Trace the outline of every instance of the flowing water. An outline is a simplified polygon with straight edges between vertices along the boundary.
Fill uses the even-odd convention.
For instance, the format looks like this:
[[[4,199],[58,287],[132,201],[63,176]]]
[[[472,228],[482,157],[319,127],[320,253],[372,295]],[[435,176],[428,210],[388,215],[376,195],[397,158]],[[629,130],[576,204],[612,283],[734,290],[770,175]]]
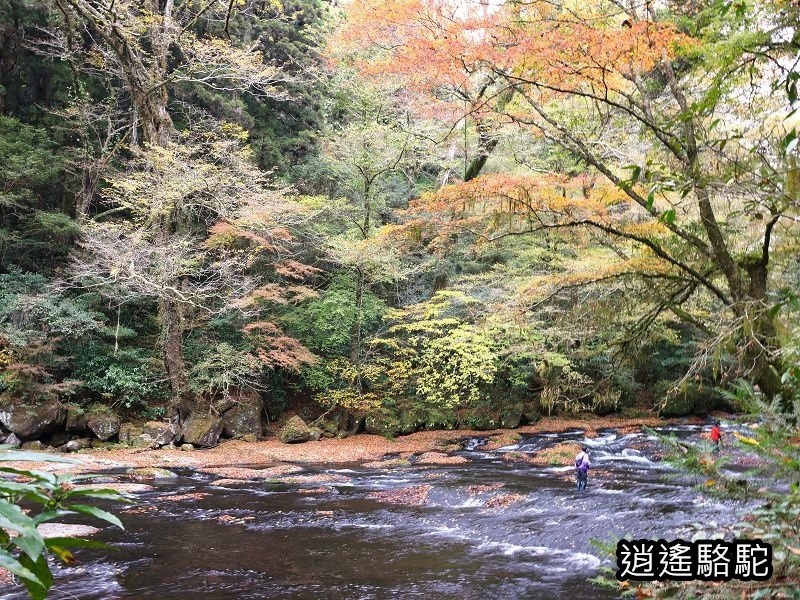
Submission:
[[[643,433],[622,435],[606,430],[597,438],[585,439],[581,431],[533,436],[516,445],[490,452],[481,451],[480,440],[469,440],[460,455],[468,457],[469,463],[439,466],[415,465],[382,470],[344,467],[308,467],[307,472],[337,476],[322,493],[301,493],[321,484],[289,485],[266,481],[216,484],[214,476],[178,470],[179,478],[155,484],[155,490],[137,494],[140,504],[121,513],[127,531],[105,529],[97,537],[116,546],[114,552],[79,551],[80,565],[57,569],[52,598],[108,599],[231,598],[593,598],[613,598],[614,592],[588,583],[602,561],[589,540],[626,535],[672,539],[685,535],[691,523],[732,520],[736,505],[710,500],[693,491],[687,481],[655,459],[657,445]],[[594,466],[587,491],[576,493],[571,466],[544,467],[502,459],[505,452],[531,453],[562,441],[577,441],[591,446]],[[370,493],[421,485],[431,485],[427,504],[420,506],[393,505],[370,497]],[[521,494],[519,502],[494,508],[484,506],[487,499],[500,494]],[[696,433],[696,426],[665,428],[682,437]],[[502,484],[501,488],[478,493],[469,486]],[[25,597],[17,588],[0,597],[14,599]]]

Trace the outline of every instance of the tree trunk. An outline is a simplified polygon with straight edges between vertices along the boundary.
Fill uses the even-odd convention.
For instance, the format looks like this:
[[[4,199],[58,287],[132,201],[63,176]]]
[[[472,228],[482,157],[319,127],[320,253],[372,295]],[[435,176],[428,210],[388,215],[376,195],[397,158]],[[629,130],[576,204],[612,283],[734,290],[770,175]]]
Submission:
[[[186,370],[183,352],[183,334],[184,330],[183,321],[179,304],[168,298],[164,298],[159,303],[159,308],[162,333],[163,355],[164,364],[172,395],[171,411],[173,416],[177,413],[182,418],[186,417],[187,407],[182,405],[186,390]]]
[[[469,165],[465,172],[464,180],[469,181],[477,177],[485,165],[489,157],[496,147],[499,139],[491,134],[491,129],[486,123],[478,122],[476,126],[478,134],[478,154]]]
[[[773,317],[769,314],[768,295],[768,266],[764,260],[745,262],[743,266],[749,275],[748,301],[741,311],[749,321],[744,333],[751,339],[745,339],[744,363],[746,368],[752,368],[752,379],[767,397],[773,397],[781,394],[782,386],[780,378],[781,364],[776,364],[779,346],[779,342]]]
[[[350,360],[352,364],[358,364],[360,359],[362,328],[363,297],[366,283],[366,279],[363,271],[359,269],[356,283],[355,296],[355,315],[353,324],[351,328]]]

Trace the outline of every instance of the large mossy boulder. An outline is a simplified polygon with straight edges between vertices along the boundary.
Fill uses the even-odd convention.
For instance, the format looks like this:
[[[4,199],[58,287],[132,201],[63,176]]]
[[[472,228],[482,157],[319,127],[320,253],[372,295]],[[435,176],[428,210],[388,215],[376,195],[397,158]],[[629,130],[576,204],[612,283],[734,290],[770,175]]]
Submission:
[[[100,440],[106,441],[117,435],[120,427],[120,419],[109,407],[102,405],[94,405],[86,411],[87,428]]]
[[[65,430],[70,433],[82,433],[88,430],[87,416],[86,412],[81,406],[71,403],[65,404],[66,411]]]
[[[242,439],[253,436],[257,439],[262,435],[262,407],[259,401],[249,400],[239,403],[223,414],[223,435],[230,438],[238,439]]]
[[[513,429],[519,427],[521,423],[523,416],[521,411],[519,412],[506,412],[501,415],[500,423],[500,427],[504,429]]]
[[[407,435],[416,431],[422,427],[424,419],[413,413],[402,409],[381,408],[381,409],[373,411],[366,415],[365,419],[364,430],[369,433],[386,437],[391,438],[401,435]]]
[[[194,414],[185,422],[183,430],[183,442],[190,444],[196,447],[204,447],[209,448],[217,446],[223,427],[222,419],[216,416],[200,414]]]
[[[538,403],[534,402],[529,402],[522,405],[522,422],[526,424],[534,424],[541,419],[541,412]]]
[[[365,415],[352,413],[344,409],[340,409],[336,418],[337,426],[339,433],[343,432],[349,435],[355,435],[365,430],[365,425],[366,419]]]
[[[51,433],[64,423],[66,411],[63,405],[54,398],[33,403],[13,402],[6,403],[0,408],[0,423],[20,440],[24,441],[38,439]]]
[[[121,423],[118,433],[118,438],[121,444],[129,444],[134,437],[142,435],[144,431],[141,427],[129,422]]]
[[[303,419],[298,416],[292,416],[286,423],[279,432],[279,438],[282,443],[301,443],[309,441],[311,438],[311,430],[303,420]]]
[[[472,429],[480,431],[498,429],[501,425],[501,418],[500,414],[487,408],[477,408],[473,409],[467,409],[460,414],[460,426],[464,428]]]
[[[396,414],[385,412],[375,412],[367,415],[365,419],[365,432],[369,434],[378,435],[389,438],[396,437],[400,431],[399,420]]]

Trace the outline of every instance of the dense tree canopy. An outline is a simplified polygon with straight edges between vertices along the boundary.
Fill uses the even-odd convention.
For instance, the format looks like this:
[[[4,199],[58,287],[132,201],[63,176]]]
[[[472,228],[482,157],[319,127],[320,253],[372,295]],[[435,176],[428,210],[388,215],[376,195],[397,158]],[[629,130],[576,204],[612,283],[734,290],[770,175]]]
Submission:
[[[788,405],[797,397],[798,182],[796,3],[779,1],[664,3],[615,1],[451,2],[447,0],[355,0],[339,7],[317,0],[199,4],[185,1],[1,0],[0,7],[0,237],[2,396],[10,401],[46,393],[76,402],[119,404],[132,413],[187,418],[253,391],[262,396],[274,416],[288,407],[373,413],[389,433],[542,412],[657,409],[669,412],[705,411],[725,402],[718,390],[741,377]]]

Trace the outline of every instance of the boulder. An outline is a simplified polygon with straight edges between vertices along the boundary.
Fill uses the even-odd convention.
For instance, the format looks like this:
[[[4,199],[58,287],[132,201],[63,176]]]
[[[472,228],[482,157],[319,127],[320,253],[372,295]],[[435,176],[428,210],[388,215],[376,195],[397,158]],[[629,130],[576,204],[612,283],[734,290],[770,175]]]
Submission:
[[[21,447],[21,440],[13,433],[9,434],[4,441],[4,445],[9,445],[15,448]]]
[[[65,447],[66,451],[70,452],[74,452],[91,447],[91,440],[87,438],[81,438],[79,439],[71,440],[66,443]]]
[[[100,405],[94,407],[87,412],[87,425],[90,431],[96,435],[99,440],[106,441],[118,433],[120,426],[120,418],[107,407]]]
[[[149,434],[141,434],[130,437],[128,444],[133,448],[152,448],[154,445],[154,440]]]
[[[142,435],[144,432],[143,428],[138,427],[132,423],[127,422],[121,424],[118,433],[118,438],[120,443],[129,444],[131,443],[132,438]]]
[[[240,439],[247,435],[251,435],[257,438],[262,434],[262,408],[260,402],[250,401],[244,401],[239,403],[226,412],[222,415],[223,425],[223,435],[236,439]]]
[[[523,407],[523,422],[527,424],[534,424],[540,420],[541,414],[537,403],[526,403]]]
[[[193,414],[187,421],[184,426],[183,433],[183,441],[194,446],[207,447],[215,447],[218,443],[219,438],[222,432],[223,424],[222,419],[209,415]]]
[[[282,443],[300,443],[308,441],[310,439],[311,433],[306,423],[298,416],[292,416],[286,423],[279,433],[279,438]]]
[[[82,433],[86,431],[88,426],[86,413],[83,408],[75,404],[70,403],[66,405],[66,415],[65,428],[67,432],[76,433]]]
[[[389,438],[397,436],[399,432],[399,421],[394,413],[383,412],[368,414],[365,419],[365,432],[369,434],[378,435]]]
[[[180,450],[183,451],[194,451],[195,449],[193,445],[188,443],[185,443],[180,446]]]
[[[464,410],[461,414],[460,427],[478,430],[492,430],[500,427],[501,419],[499,413],[495,413],[490,410],[477,408]]]
[[[38,440],[29,441],[22,443],[21,448],[22,450],[31,451],[41,451],[45,450],[46,446],[44,443]]]
[[[174,442],[178,437],[178,432],[176,427],[171,422],[149,421],[142,428],[142,433],[150,436],[153,440],[153,445],[165,446]]]
[[[324,433],[322,429],[317,427],[312,427],[309,431],[309,439],[312,441],[318,441],[322,438]]]
[[[67,443],[71,438],[70,434],[65,431],[57,431],[51,435],[49,440],[49,444],[54,447],[59,447]]]
[[[338,431],[344,431],[351,435],[354,435],[364,430],[366,421],[365,416],[354,414],[342,409],[337,416],[337,427]]]
[[[522,412],[514,412],[512,413],[506,413],[501,416],[500,423],[500,427],[506,429],[511,429],[519,427],[522,419]]]
[[[324,432],[328,434],[333,437],[339,432],[338,426],[338,422],[333,420],[326,420],[321,421],[320,425]]]
[[[66,412],[62,404],[56,400],[44,400],[34,405],[19,403],[11,404],[0,409],[0,422],[20,440],[24,441],[37,439],[53,431],[65,421]]]
[[[130,468],[126,470],[126,474],[129,478],[137,480],[162,479],[170,479],[179,477],[176,474],[166,469],[160,468]]]

